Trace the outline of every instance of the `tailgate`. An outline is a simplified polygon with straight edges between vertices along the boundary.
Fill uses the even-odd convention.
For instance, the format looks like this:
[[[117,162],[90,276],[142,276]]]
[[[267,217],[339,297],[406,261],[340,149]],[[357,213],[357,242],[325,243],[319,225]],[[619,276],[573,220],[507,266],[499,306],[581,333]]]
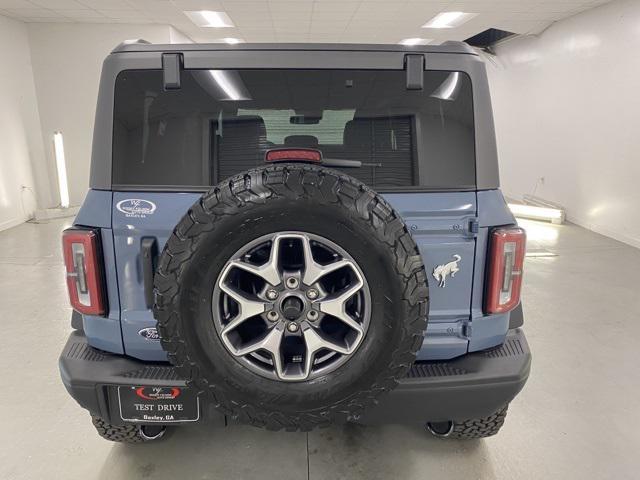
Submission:
[[[469,320],[475,251],[475,235],[468,230],[476,215],[476,196],[474,192],[456,193],[406,193],[383,195],[403,217],[419,248],[427,271],[431,296],[429,322],[425,343],[418,359],[449,359],[467,352],[466,326]],[[172,193],[114,192],[113,205],[113,231],[120,302],[123,341],[126,354],[145,360],[165,360],[166,356],[152,332],[156,322],[145,300],[143,261],[141,251],[143,239],[154,238],[160,252],[176,224],[199,197],[200,193]],[[445,274],[446,286],[440,288],[433,274],[434,268],[454,261],[458,271],[453,274]]]

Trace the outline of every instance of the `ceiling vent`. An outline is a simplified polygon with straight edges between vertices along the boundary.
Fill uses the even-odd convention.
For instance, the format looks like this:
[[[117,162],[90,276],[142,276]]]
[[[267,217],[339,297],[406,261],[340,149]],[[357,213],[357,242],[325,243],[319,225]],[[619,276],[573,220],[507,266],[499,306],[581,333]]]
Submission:
[[[466,43],[474,47],[484,49],[488,49],[500,41],[516,34],[515,33],[493,28],[490,28],[473,36],[465,40]]]

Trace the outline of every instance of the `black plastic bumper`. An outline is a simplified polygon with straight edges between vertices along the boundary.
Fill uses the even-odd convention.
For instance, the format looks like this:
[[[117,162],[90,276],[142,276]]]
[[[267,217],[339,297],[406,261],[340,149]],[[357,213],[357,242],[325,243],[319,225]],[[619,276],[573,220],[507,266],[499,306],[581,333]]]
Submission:
[[[421,423],[427,421],[462,420],[490,415],[512,400],[523,387],[529,375],[531,356],[524,334],[520,328],[509,332],[503,345],[494,349],[470,354],[449,361],[425,362],[416,363],[397,388],[382,398],[377,406],[367,411],[358,422],[365,424],[402,423]],[[115,386],[171,386],[182,387],[186,384],[178,375],[173,367],[167,364],[144,362],[100,351],[91,347],[82,332],[76,331],[71,334],[60,358],[59,363],[62,380],[69,393],[82,407],[114,424],[125,423],[121,421]],[[201,413],[201,421],[224,422],[224,417],[208,405]]]

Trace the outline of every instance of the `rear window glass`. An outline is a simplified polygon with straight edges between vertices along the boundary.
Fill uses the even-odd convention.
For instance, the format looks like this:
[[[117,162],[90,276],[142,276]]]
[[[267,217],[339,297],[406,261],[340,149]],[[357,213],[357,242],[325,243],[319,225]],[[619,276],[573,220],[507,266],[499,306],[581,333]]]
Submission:
[[[122,71],[116,81],[113,141],[113,183],[116,188],[208,187],[244,170],[264,164],[265,153],[273,148],[299,147],[320,149],[325,159],[350,160],[350,167],[336,167],[381,191],[439,188],[473,188],[475,184],[474,130],[471,81],[462,72],[426,71],[423,90],[407,90],[405,71],[353,70],[190,70],[182,72],[182,87],[178,90],[164,91],[162,70]]]

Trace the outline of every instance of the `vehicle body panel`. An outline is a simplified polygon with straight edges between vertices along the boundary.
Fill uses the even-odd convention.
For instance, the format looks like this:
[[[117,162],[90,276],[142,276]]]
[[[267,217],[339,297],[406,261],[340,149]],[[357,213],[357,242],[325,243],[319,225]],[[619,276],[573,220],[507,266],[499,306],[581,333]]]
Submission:
[[[427,272],[430,289],[430,300],[429,323],[424,344],[418,355],[419,360],[449,359],[466,353],[468,340],[466,336],[465,329],[470,317],[470,301],[474,268],[475,238],[469,230],[470,222],[474,220],[476,215],[476,198],[474,192],[448,193],[399,194],[384,195],[402,217],[418,246]],[[458,266],[460,270],[455,276],[446,278],[446,287],[440,287],[432,274],[434,268],[454,260],[453,255],[461,256]]]
[[[481,304],[472,316],[471,308],[472,290],[482,291],[482,280],[474,277],[474,257],[476,250],[476,235],[469,231],[469,224],[477,218],[476,192],[448,193],[407,193],[385,194],[386,198],[401,215],[417,243],[427,270],[430,292],[429,324],[424,345],[418,355],[419,360],[449,359],[467,353],[469,337],[473,346],[493,346],[499,343],[506,333],[509,318],[508,314],[486,317],[481,313]],[[118,289],[121,308],[122,334],[126,354],[145,360],[159,361],[167,359],[157,340],[146,338],[139,333],[143,329],[155,327],[155,320],[150,309],[145,304],[140,248],[142,239],[148,237],[156,238],[159,250],[163,248],[174,227],[192,204],[200,197],[200,193],[113,192],[113,243],[116,255],[117,282],[109,282],[109,290]],[[431,273],[436,266],[451,261],[454,255],[460,255],[459,272],[453,277],[448,277],[445,288],[438,287]],[[118,209],[118,204],[133,199],[151,201],[156,208],[152,214],[133,216]],[[473,320],[473,329],[469,324]]]
[[[508,225],[515,222],[499,190],[492,191],[448,193],[398,193],[384,195],[402,216],[419,247],[426,267],[431,290],[429,324],[424,345],[418,355],[419,360],[446,359],[499,344],[507,333],[510,314],[485,316],[482,309],[487,241],[490,226]],[[158,341],[148,339],[139,334],[142,329],[155,327],[155,319],[145,304],[140,255],[141,238],[155,237],[161,249],[181,217],[199,197],[199,193],[106,192],[91,189],[75,222],[79,226],[100,227],[105,268],[109,309],[108,317],[84,316],[84,328],[90,342],[94,347],[118,353],[124,353],[145,360],[161,361],[167,358]],[[154,214],[133,219],[117,209],[118,203],[128,199],[141,199],[153,202],[157,208]],[[460,272],[453,278],[448,278],[446,288],[439,288],[431,274],[434,267],[449,262],[454,254],[461,255]],[[476,235],[469,233],[469,222],[477,219],[480,226]],[[110,215],[103,214],[108,208]]]
[[[511,312],[493,315],[485,315],[483,311],[485,271],[485,267],[487,263],[488,247],[488,240],[491,228],[500,226],[516,224],[516,220],[511,213],[500,190],[477,191],[478,217],[478,233],[476,241],[476,267],[474,273],[473,290],[471,300],[471,324],[469,352],[482,350],[502,343],[509,327]]]
[[[105,283],[107,287],[106,296],[108,308],[107,317],[83,315],[83,329],[92,345],[97,348],[116,353],[125,353],[122,337],[119,293],[116,268],[116,257],[113,243],[111,210],[113,193],[109,191],[89,190],[81,208],[73,224],[79,227],[86,227],[99,228],[104,266]]]
[[[158,361],[166,360],[166,353],[162,350],[159,341],[143,337],[139,332],[144,329],[157,326],[151,310],[145,304],[141,254],[141,242],[144,237],[156,238],[159,251],[161,251],[176,225],[189,208],[201,195],[192,193],[114,192],[113,205],[113,233],[115,249],[117,253],[116,264],[120,294],[122,330],[124,344],[127,355],[146,360]],[[133,217],[117,209],[118,203],[129,199],[141,199],[154,204],[156,208],[153,214]]]

